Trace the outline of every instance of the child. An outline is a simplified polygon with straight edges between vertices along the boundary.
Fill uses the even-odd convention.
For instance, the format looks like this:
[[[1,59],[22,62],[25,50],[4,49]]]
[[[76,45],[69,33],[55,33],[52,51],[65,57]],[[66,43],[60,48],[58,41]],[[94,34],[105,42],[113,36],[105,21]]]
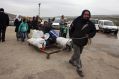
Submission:
[[[28,25],[25,18],[24,18],[22,22],[19,27],[19,29],[18,29],[21,35],[21,40],[23,43],[25,39],[27,34],[28,29]]]
[[[20,39],[20,35],[18,31],[19,25],[20,25],[22,21],[20,16],[17,16],[14,22],[14,24],[16,27],[15,26],[16,37],[18,41]]]
[[[62,34],[65,39],[67,34],[68,28],[67,27],[67,23],[65,23],[63,29],[63,34]]]

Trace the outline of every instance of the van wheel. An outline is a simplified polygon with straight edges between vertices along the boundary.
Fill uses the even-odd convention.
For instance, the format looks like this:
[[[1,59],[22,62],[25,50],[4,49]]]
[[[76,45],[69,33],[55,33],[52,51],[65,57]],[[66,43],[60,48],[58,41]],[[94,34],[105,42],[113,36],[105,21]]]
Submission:
[[[117,35],[118,31],[118,30],[114,32],[114,35]]]

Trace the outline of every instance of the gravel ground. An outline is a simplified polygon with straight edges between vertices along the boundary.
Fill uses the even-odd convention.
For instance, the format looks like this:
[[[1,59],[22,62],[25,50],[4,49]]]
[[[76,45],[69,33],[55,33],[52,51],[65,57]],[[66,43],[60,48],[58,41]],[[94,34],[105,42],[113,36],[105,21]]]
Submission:
[[[62,51],[56,54],[51,55],[51,57],[48,61],[48,59],[46,59],[46,54],[40,52],[35,48],[31,46],[28,45],[27,42],[22,43],[22,42],[16,40],[15,36],[14,27],[8,27],[7,29],[6,38],[6,42],[2,43],[0,41],[0,79],[81,79],[81,78],[76,72],[74,67],[68,63],[68,61],[70,58],[72,54],[72,52],[66,52]],[[118,40],[112,35],[108,35],[101,33],[97,33],[96,37],[92,40],[92,44],[90,46],[86,46],[83,52],[81,59],[82,59],[84,75],[85,75],[83,79],[119,79],[119,40]]]

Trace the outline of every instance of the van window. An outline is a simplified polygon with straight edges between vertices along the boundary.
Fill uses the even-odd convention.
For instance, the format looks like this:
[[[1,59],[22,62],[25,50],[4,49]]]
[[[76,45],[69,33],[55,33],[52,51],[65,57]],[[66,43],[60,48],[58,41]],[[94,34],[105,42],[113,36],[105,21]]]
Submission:
[[[106,21],[105,20],[104,25],[114,26],[113,22],[110,22]]]
[[[100,25],[101,24],[100,20],[98,24]]]
[[[94,19],[90,20],[95,24],[98,24],[98,20],[92,20]]]
[[[54,23],[60,23],[60,18],[56,18],[54,21]]]
[[[101,22],[101,25],[103,25],[103,22]]]

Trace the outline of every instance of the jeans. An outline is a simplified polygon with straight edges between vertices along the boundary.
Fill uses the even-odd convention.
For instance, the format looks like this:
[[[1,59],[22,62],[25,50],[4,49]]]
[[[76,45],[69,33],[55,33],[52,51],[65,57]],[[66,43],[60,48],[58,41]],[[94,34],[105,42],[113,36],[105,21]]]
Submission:
[[[0,41],[5,41],[5,36],[6,30],[6,26],[2,27],[4,26],[0,26]]]
[[[21,34],[21,41],[25,42],[24,41],[26,37],[27,35],[27,33],[26,32],[20,32]]]
[[[77,46],[77,45],[73,43],[73,46],[74,52],[70,60],[74,63],[76,64],[77,68],[82,68],[82,65],[80,57],[81,57],[82,51],[84,47],[82,46]]]

